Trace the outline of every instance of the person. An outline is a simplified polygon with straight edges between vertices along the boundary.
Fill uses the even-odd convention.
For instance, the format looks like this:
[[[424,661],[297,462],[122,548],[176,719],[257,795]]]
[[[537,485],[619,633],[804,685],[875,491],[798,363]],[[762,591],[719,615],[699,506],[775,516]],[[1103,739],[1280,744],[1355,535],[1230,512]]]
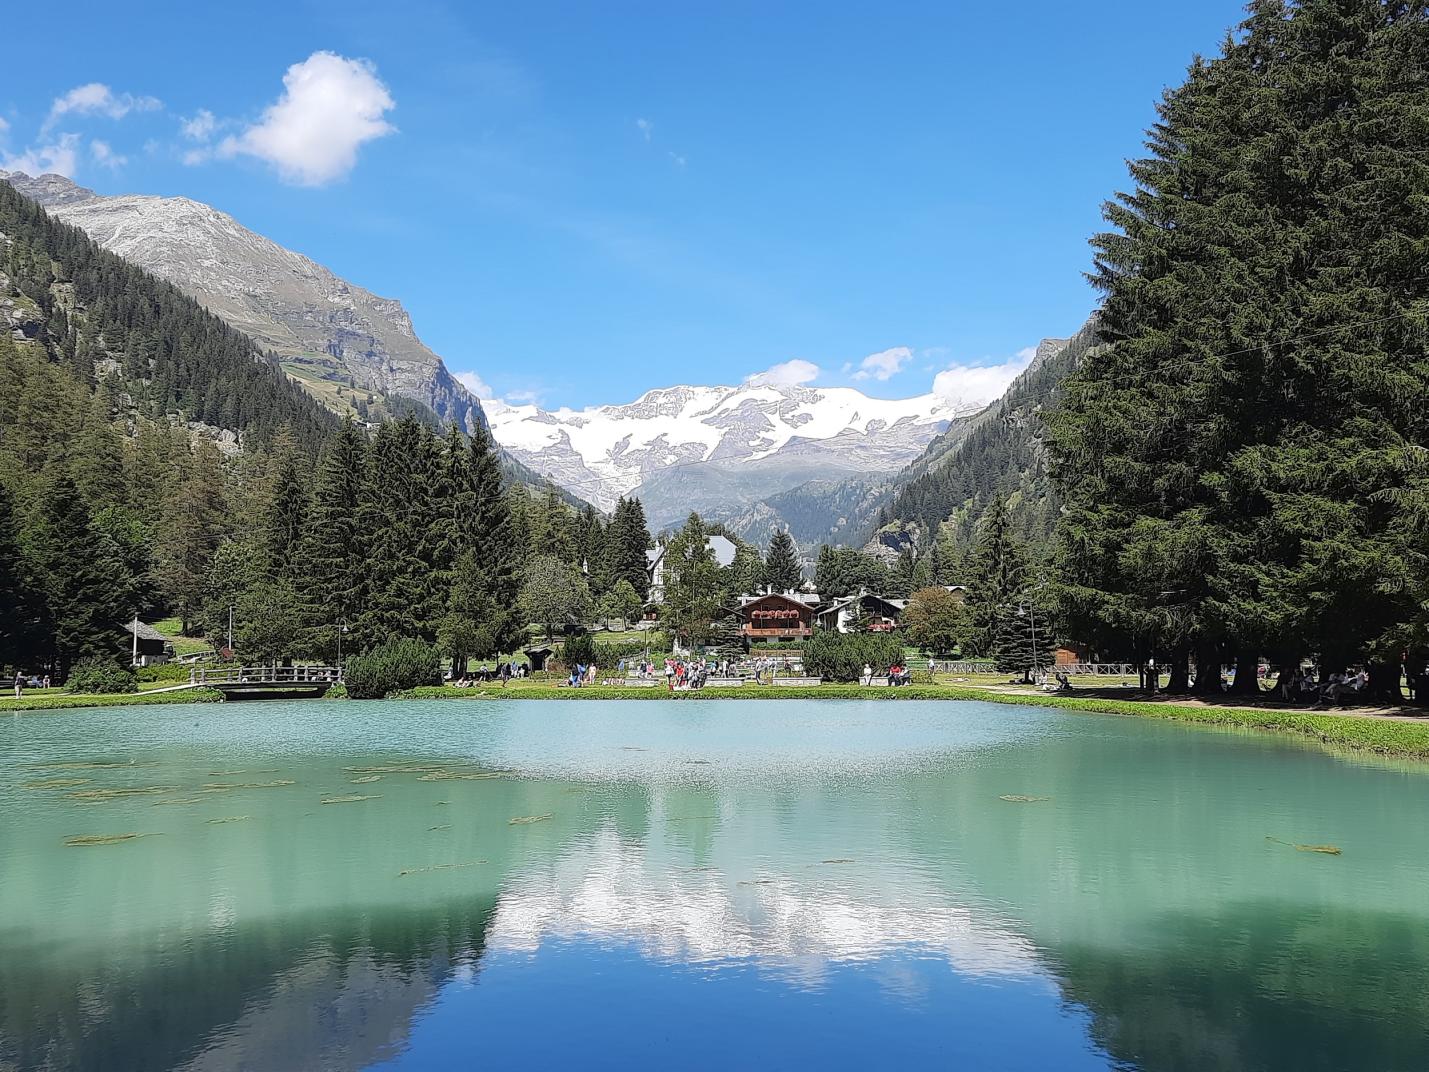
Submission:
[[[43,676],[41,683],[41,687],[48,690],[51,686],[51,679],[49,673]]]
[[[501,662],[499,669],[499,675],[502,688],[505,688],[511,676],[511,666],[510,662]]]
[[[860,684],[864,686],[870,686],[872,681],[873,673],[871,664],[865,662],[860,679]]]
[[[16,699],[22,698],[23,688],[24,690],[25,680],[22,673],[17,670],[14,681],[14,695]]]
[[[669,691],[674,692],[675,676],[675,667],[672,659],[665,660],[665,675],[667,679],[667,687]]]
[[[930,679],[934,678],[936,671],[936,665],[935,660],[931,655],[928,660],[928,670]]]

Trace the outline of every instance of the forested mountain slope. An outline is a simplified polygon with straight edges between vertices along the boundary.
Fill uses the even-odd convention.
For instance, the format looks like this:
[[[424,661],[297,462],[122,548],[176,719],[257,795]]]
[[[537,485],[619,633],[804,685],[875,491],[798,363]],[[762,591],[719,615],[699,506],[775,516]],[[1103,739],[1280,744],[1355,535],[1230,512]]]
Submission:
[[[1043,416],[1059,395],[1062,383],[1096,343],[1095,322],[1089,322],[1069,340],[1046,340],[1032,364],[1013,382],[1002,398],[970,420],[960,423],[931,443],[922,457],[901,474],[890,500],[879,515],[878,527],[893,524],[915,525],[925,541],[946,521],[951,531],[945,530],[957,547],[966,547],[975,525],[990,501],[999,495],[1007,498],[1014,528],[1023,539],[1041,541],[1050,533],[1057,514],[1056,496],[1048,475]]]
[[[106,249],[172,283],[274,355],[293,378],[332,411],[375,422],[404,414],[414,402],[443,422],[454,421],[467,432],[485,419],[479,402],[416,335],[409,315],[398,300],[381,297],[345,280],[321,264],[242,226],[236,219],[211,206],[187,198],[138,195],[101,196],[60,176],[0,172],[0,177],[63,221],[78,227]]]

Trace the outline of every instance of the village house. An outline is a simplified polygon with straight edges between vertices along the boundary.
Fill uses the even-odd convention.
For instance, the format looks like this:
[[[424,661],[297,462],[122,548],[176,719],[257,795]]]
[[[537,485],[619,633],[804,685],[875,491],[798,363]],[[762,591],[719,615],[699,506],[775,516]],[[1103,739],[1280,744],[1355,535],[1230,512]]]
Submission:
[[[870,632],[891,632],[898,627],[902,613],[907,605],[907,600],[882,597],[865,591],[855,595],[834,600],[819,609],[815,619],[817,626],[822,629],[847,633],[856,631],[860,623]]]
[[[743,636],[750,640],[771,641],[806,639],[812,634],[818,600],[817,593],[800,591],[742,596],[736,612]]]

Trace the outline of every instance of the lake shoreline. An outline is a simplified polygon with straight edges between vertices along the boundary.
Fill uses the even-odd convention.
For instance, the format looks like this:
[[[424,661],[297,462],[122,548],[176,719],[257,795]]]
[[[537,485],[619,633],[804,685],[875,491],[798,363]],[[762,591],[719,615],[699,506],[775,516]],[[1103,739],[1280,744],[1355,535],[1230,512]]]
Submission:
[[[400,696],[410,699],[495,701],[520,700],[602,701],[607,700],[822,700],[845,699],[901,701],[979,701],[1204,724],[1286,734],[1318,741],[1327,747],[1429,761],[1429,716],[1421,722],[1410,718],[1362,713],[1322,713],[1264,708],[1199,705],[1162,700],[1125,700],[1091,696],[1010,692],[975,686],[917,684],[893,688],[852,685],[712,687],[694,692],[671,692],[663,686],[648,688],[597,685],[576,689],[527,683],[503,689],[498,686],[471,687],[431,686],[407,690]],[[219,702],[222,695],[209,689],[147,695],[143,693],[87,696],[52,693],[0,699],[0,712],[46,711],[104,707]]]

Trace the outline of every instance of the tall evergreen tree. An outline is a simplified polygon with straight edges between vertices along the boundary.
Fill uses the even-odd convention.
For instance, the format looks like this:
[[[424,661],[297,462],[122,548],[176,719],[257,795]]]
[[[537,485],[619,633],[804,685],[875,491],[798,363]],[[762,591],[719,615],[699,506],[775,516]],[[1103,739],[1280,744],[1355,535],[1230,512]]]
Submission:
[[[1025,552],[1011,531],[1011,524],[1005,501],[998,496],[989,505],[977,530],[975,544],[969,556],[968,573],[968,628],[965,654],[982,656],[991,655],[996,637],[998,609],[1008,603],[1024,584],[1026,564]]]
[[[350,419],[345,420],[325,450],[317,467],[310,514],[301,553],[303,567],[295,585],[307,634],[304,647],[311,653],[336,660],[338,644],[337,631],[345,627],[348,631],[343,650],[361,651],[364,638],[356,631],[364,607],[366,567],[370,533],[362,527],[367,443]]]
[[[771,540],[765,562],[765,583],[780,592],[796,590],[802,582],[801,567],[794,541],[787,530],[782,530],[775,533]]]
[[[1429,129],[1422,120],[1429,87],[1429,43],[1422,6],[1373,0],[1256,0],[1240,30],[1213,60],[1194,63],[1184,84],[1166,95],[1148,139],[1149,156],[1131,165],[1134,189],[1105,208],[1112,230],[1096,238],[1095,284],[1104,292],[1101,341],[1068,385],[1050,444],[1067,503],[1060,538],[1061,602],[1078,634],[1171,661],[1174,687],[1186,683],[1192,657],[1203,689],[1217,688],[1224,657],[1251,671],[1262,654],[1289,668],[1313,653],[1326,671],[1367,659],[1376,692],[1395,695],[1404,638],[1424,615],[1414,581],[1429,571],[1429,550],[1406,521],[1407,499],[1429,439],[1429,328],[1423,307]]]
[[[618,501],[606,535],[606,579],[612,586],[623,579],[629,582],[643,600],[648,598],[650,579],[647,570],[646,552],[655,545],[648,528],[640,499],[621,497]]]
[[[118,661],[123,650],[120,629],[133,613],[131,580],[113,543],[94,528],[83,498],[69,478],[59,478],[40,500],[24,537],[44,607],[47,628],[42,656],[62,680],[73,663],[84,656]]]

